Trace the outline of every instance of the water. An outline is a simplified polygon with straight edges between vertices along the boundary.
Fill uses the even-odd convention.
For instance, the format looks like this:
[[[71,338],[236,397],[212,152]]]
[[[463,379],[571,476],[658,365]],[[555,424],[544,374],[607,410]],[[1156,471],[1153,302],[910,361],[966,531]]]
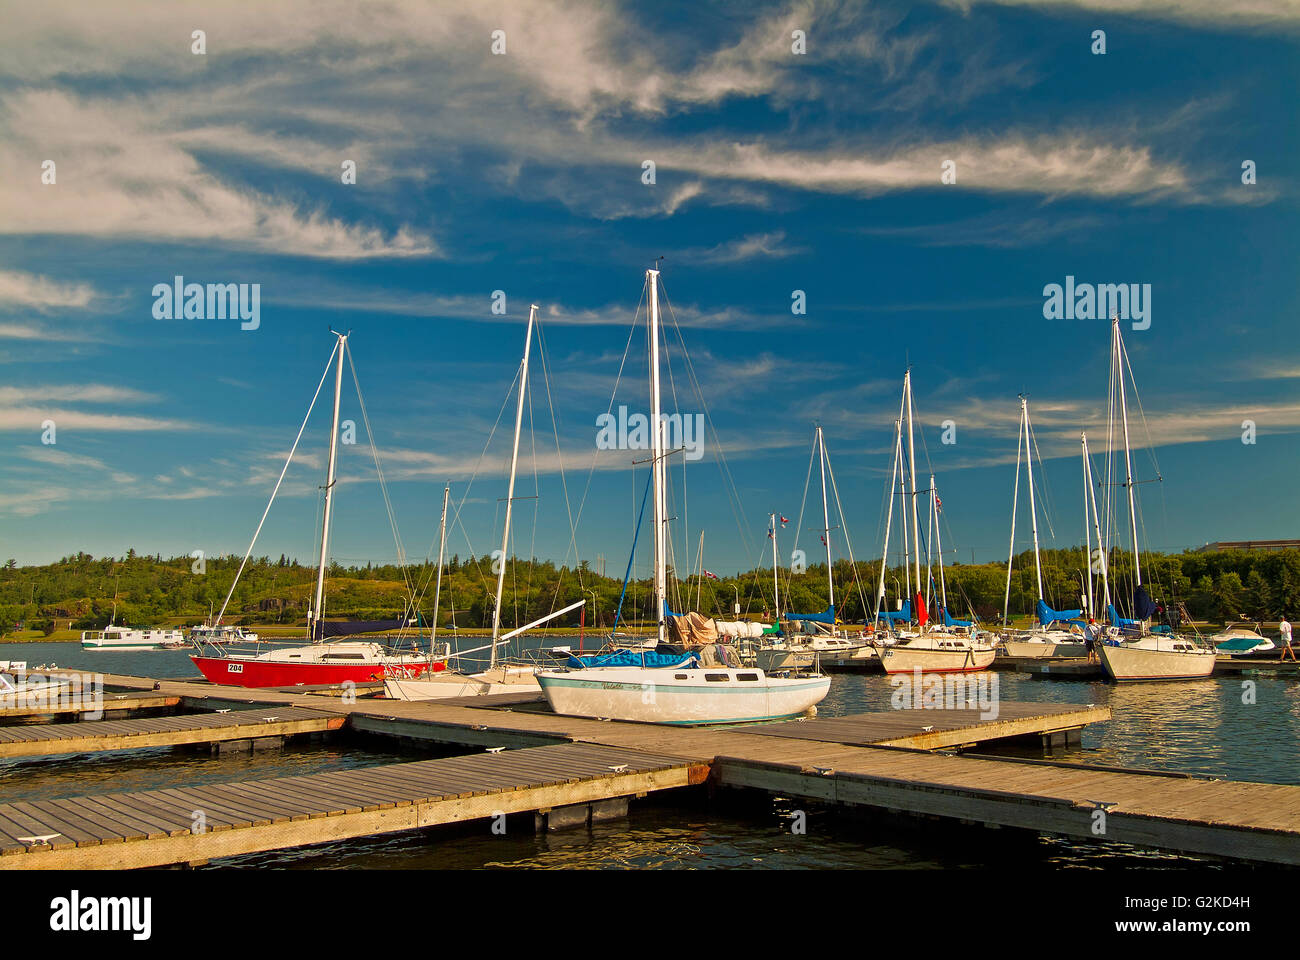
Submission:
[[[485,823],[226,860],[221,866],[305,868],[517,868],[521,867],[688,868],[957,868],[1007,862],[1088,869],[1108,865],[1153,867],[1187,865],[1189,859],[1024,835],[845,813],[783,798],[760,798],[706,806],[700,801],[658,799],[635,804],[628,819],[573,832],[537,835],[525,820],[512,820],[505,836],[493,836]],[[1192,682],[1120,686],[1100,682],[1048,681],[1004,671],[995,673],[1001,700],[1110,706],[1114,719],[1085,729],[1082,746],[1054,752],[1057,759],[1184,772],[1240,780],[1300,785],[1300,685],[1290,679],[1221,677]],[[337,737],[324,744],[291,745],[279,752],[213,757],[163,749],[123,754],[0,762],[0,799],[7,801],[291,775],[412,760],[436,755],[379,738]],[[196,673],[185,651],[93,653],[73,644],[4,644],[0,657],[146,677],[192,677]],[[836,675],[820,713],[825,717],[889,708],[894,688],[882,675]],[[807,815],[807,833],[793,836],[789,815],[798,807]],[[1254,703],[1242,700],[1253,689]]]

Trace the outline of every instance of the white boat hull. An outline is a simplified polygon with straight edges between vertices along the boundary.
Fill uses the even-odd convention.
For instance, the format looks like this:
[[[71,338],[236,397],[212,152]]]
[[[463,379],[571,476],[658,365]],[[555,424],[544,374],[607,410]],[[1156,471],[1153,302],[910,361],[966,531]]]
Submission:
[[[988,669],[997,654],[993,648],[949,648],[913,647],[908,644],[898,644],[893,646],[881,646],[878,652],[886,673],[892,674],[913,672],[918,669],[927,673],[976,672]]]
[[[603,667],[574,671],[543,671],[536,676],[552,709],[556,714],[677,725],[699,725],[787,719],[809,713],[828,694],[830,676],[780,678],[767,677],[762,670],[739,668],[667,668],[657,669]]]
[[[1013,641],[1003,641],[1001,646],[1005,656],[1021,658],[1086,658],[1087,652],[1085,644],[1081,642],[1027,641]]]
[[[1187,651],[1142,648],[1131,644],[1120,646],[1101,644],[1100,649],[1101,659],[1108,675],[1117,682],[1192,679],[1200,679],[1210,676],[1214,669],[1216,654],[1212,651]]]
[[[412,701],[531,692],[542,693],[532,668],[525,672],[498,669],[475,674],[465,674],[449,671],[431,674],[419,679],[384,679],[385,695],[390,699]]]

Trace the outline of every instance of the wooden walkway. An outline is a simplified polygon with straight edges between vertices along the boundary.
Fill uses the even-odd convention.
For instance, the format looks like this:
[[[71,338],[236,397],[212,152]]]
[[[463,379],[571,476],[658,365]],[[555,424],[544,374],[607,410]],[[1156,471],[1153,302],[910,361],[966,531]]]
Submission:
[[[563,717],[537,711],[531,703],[474,697],[454,703],[339,699],[163,680],[161,688],[193,708],[259,705],[263,708],[296,705],[346,715],[353,729],[475,748],[513,748],[519,752],[578,744],[635,751],[709,768],[714,785],[756,789],[835,804],[858,805],[914,814],[1250,861],[1300,865],[1300,786],[1231,782],[1149,772],[927,752],[913,748],[978,743],[1001,736],[1049,733],[1109,717],[1107,708],[999,703],[999,718],[982,722],[969,711],[909,710],[738,728],[683,728]]]
[[[0,805],[0,869],[117,869],[204,862],[210,859],[410,830],[437,825],[525,812],[547,812],[705,782],[709,767],[678,758],[604,746],[565,744],[498,753],[406,763],[292,777]]]
[[[179,706],[181,701],[178,696],[164,694],[104,693],[101,709],[105,715],[127,714],[145,711],[155,711],[173,709]],[[57,702],[15,705],[0,700],[0,720],[22,720],[35,717],[63,715],[88,715],[98,711],[87,709],[88,702]]]
[[[300,707],[276,707],[216,713],[108,721],[93,721],[0,727],[0,758],[98,752],[205,743],[217,743],[272,738],[341,729],[347,719],[337,714]]]

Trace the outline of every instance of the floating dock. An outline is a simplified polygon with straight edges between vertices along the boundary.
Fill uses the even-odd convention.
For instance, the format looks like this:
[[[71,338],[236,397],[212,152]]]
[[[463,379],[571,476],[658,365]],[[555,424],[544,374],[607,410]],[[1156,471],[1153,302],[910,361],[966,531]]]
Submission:
[[[827,803],[1033,831],[1254,862],[1300,865],[1300,786],[1222,781],[1177,774],[933,752],[1027,738],[1067,744],[1086,724],[1109,718],[1108,707],[999,703],[996,717],[976,711],[913,709],[731,728],[685,728],[557,716],[540,707],[535,696],[470,697],[449,701],[404,702],[223,687],[200,682],[160,681],[160,693],[179,697],[189,709],[251,708],[276,712],[296,706],[345,718],[351,730],[488,750],[486,754],[301,778],[196,788],[198,794],[159,791],[136,795],[142,804],[194,811],[203,797],[235,818],[221,830],[232,835],[219,843],[191,837],[141,859],[139,864],[183,863],[489,816],[496,810],[539,813],[573,806],[561,819],[595,816],[593,804],[706,780],[714,787],[751,789]],[[117,841],[97,834],[66,805],[106,818],[93,796],[0,807],[0,831],[13,841],[0,865],[118,866],[135,861],[104,856],[103,846]],[[456,771],[457,803],[467,791],[477,802],[458,807],[427,783],[426,796],[369,794],[361,785],[382,783],[392,770],[425,770],[433,779]],[[572,757],[589,764],[581,792],[545,793],[557,783],[517,779],[513,764],[525,758]],[[353,805],[340,812],[312,806],[321,789],[348,782]],[[648,780],[611,780],[589,765],[605,763],[607,774],[620,775],[618,757],[641,758],[629,771],[657,774]],[[22,840],[44,833],[63,839],[57,850]],[[400,801],[420,808],[396,814],[374,805]],[[153,685],[152,679],[113,677],[114,686]]]
[[[194,715],[184,715],[112,721],[93,721],[0,727],[0,758],[86,753],[168,746],[208,744],[224,749],[267,746],[271,740],[278,745],[286,737],[341,729],[346,724],[346,717],[301,707],[276,707]]]

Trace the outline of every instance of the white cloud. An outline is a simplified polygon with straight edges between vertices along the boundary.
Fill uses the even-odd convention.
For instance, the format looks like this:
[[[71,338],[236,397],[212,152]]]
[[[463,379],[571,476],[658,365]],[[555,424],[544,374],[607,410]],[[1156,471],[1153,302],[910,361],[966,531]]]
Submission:
[[[59,308],[85,308],[96,298],[95,291],[89,285],[77,283],[62,283],[43,276],[17,271],[0,270],[0,306],[13,305],[40,309]]]

